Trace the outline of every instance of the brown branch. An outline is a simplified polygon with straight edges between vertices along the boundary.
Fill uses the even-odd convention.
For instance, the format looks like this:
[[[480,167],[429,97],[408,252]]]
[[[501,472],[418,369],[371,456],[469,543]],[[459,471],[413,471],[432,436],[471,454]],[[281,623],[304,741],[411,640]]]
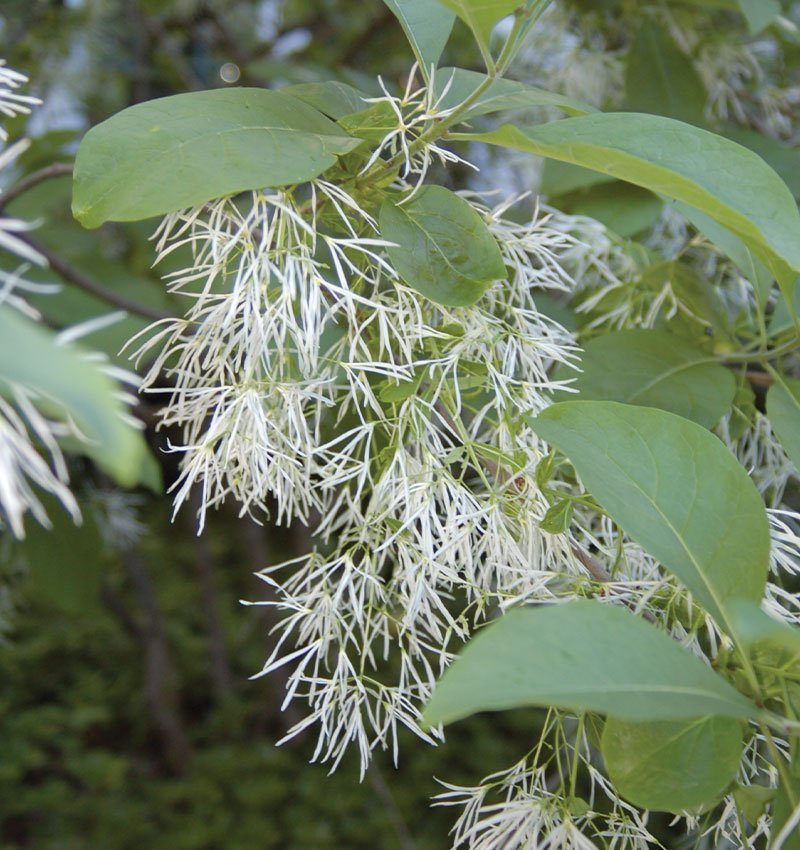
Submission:
[[[98,284],[84,273],[61,258],[43,244],[23,233],[19,233],[15,236],[46,258],[50,268],[66,282],[74,285],[97,298],[117,308],[144,318],[156,321],[171,318],[170,314],[154,308],[133,301]]]
[[[207,536],[197,535],[195,539],[195,565],[199,582],[201,604],[206,623],[211,670],[211,680],[216,699],[220,702],[225,701],[233,692],[233,677],[229,660],[221,614],[218,602],[219,590],[216,573],[216,563]],[[192,502],[195,510],[188,515],[193,519],[200,507],[201,497],[198,492],[193,497]],[[189,521],[190,531],[196,535],[197,528]]]
[[[7,190],[0,195],[0,210],[5,209],[8,205],[31,189],[43,182],[53,179],[73,175],[73,166],[68,163],[55,163],[25,176]]]
[[[143,618],[139,630],[145,653],[145,688],[146,696],[155,727],[161,739],[167,764],[175,775],[182,776],[187,772],[192,756],[191,747],[180,713],[177,672],[174,665],[154,587],[144,559],[135,550],[123,553],[123,562],[133,587]]]

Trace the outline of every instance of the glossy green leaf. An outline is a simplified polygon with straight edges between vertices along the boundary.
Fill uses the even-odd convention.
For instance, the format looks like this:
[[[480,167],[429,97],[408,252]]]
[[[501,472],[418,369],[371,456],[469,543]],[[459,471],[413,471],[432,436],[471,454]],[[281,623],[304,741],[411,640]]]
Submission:
[[[424,188],[410,201],[400,206],[386,200],[380,212],[380,227],[383,238],[397,246],[386,249],[394,266],[406,283],[434,302],[450,306],[464,306],[474,303],[494,281],[505,278],[506,272],[500,249],[482,218],[465,200],[444,187],[430,186]]]
[[[331,80],[320,82],[304,83],[287,86],[278,90],[283,94],[291,96],[302,101],[325,115],[336,120],[363,110],[366,106],[365,99],[369,96],[349,84],[339,81]]]
[[[628,54],[625,86],[626,100],[625,107],[631,111],[661,115],[698,125],[705,123],[705,109],[707,98],[705,87],[689,56],[682,51],[668,31],[651,20],[645,21],[634,39]]]
[[[736,595],[759,603],[765,587],[770,546],[768,519],[761,497],[743,468],[719,439],[699,425],[665,411],[604,401],[578,401],[559,403],[545,410],[532,422],[540,436],[566,454],[588,490],[624,531],[676,575],[723,626],[728,626],[724,603]]]
[[[132,486],[139,481],[143,446],[141,435],[122,420],[123,407],[115,397],[117,389],[114,383],[86,358],[86,354],[74,346],[57,344],[55,337],[43,328],[18,314],[10,308],[0,306],[0,390],[6,382],[19,384],[35,389],[42,397],[42,404],[54,414],[69,415],[89,442],[83,451],[93,458],[123,486]]]
[[[630,802],[645,809],[677,813],[704,808],[719,801],[737,775],[744,746],[741,723],[732,717],[706,716],[687,720],[637,723],[610,717],[605,726],[602,741],[602,754],[609,777],[620,794]]]
[[[400,22],[422,70],[423,74],[428,78],[431,66],[436,66],[449,38],[455,19],[454,13],[433,0],[383,0]]]
[[[549,606],[513,610],[477,634],[443,675],[423,715],[428,724],[448,723],[481,711],[500,710],[526,706],[556,706],[577,712],[592,711],[631,720],[672,720],[714,714],[745,719],[757,711],[751,703],[703,663],[663,633],[626,610],[603,603],[585,600]]]
[[[774,383],[769,389],[766,400],[768,417],[782,445],[796,469],[800,470],[800,380],[778,375]]]
[[[707,428],[712,428],[731,407],[736,391],[736,382],[732,372],[722,366],[711,357],[681,338],[662,330],[646,329],[633,329],[609,333],[595,338],[585,344],[580,366],[582,370],[572,386],[579,391],[581,399],[614,401],[662,409],[694,421]],[[570,377],[566,370],[559,370],[558,378]]]
[[[771,270],[784,287],[792,285],[800,266],[800,213],[790,191],[770,167],[752,151],[713,133],[665,117],[633,113],[607,113],[569,118],[528,129],[507,125],[485,134],[457,134],[457,138],[506,146],[593,169],[683,202],[705,213],[737,234]]]
[[[471,30],[479,44],[485,49],[488,47],[492,30],[499,21],[514,12],[523,5],[524,0],[438,0],[438,2],[455,12]]]
[[[311,180],[336,163],[336,157],[354,149],[360,143],[318,111],[294,97],[278,91],[236,88],[184,94],[153,100],[130,107],[88,131],[77,153],[74,177],[73,214],[85,227],[96,227],[105,222],[144,219],[250,189],[288,185]]]
[[[500,78],[492,82],[471,107],[464,113],[463,120],[501,111],[547,106],[559,108],[571,115],[589,114],[597,111],[594,107],[572,98],[509,79]],[[434,83],[436,92],[442,97],[440,106],[442,110],[453,108],[465,101],[478,87],[486,82],[487,78],[483,73],[457,68],[442,68],[437,74]]]
[[[782,12],[780,0],[737,0],[740,9],[747,21],[751,33],[756,34],[760,32],[775,20]]]

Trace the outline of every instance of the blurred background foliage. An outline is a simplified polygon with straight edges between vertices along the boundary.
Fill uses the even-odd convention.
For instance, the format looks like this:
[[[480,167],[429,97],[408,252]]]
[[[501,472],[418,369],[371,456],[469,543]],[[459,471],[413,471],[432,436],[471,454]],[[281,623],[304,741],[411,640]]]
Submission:
[[[199,539],[187,511],[170,524],[171,502],[151,475],[152,488],[123,494],[78,458],[72,469],[85,519],[78,529],[53,505],[51,532],[28,525],[29,539],[19,545],[0,533],[0,846],[5,850],[134,850],[263,850],[267,848],[442,848],[452,819],[448,811],[427,807],[438,777],[469,783],[516,760],[530,736],[531,715],[477,719],[455,727],[445,747],[435,751],[410,739],[396,771],[387,753],[359,785],[356,764],[346,764],[334,778],[307,763],[313,748],[302,738],[281,749],[274,744],[296,719],[281,714],[281,677],[250,680],[266,658],[271,609],[241,606],[240,600],[264,600],[267,588],[252,576],[256,570],[308,549],[303,529],[264,528],[237,516],[233,507],[213,516]],[[26,133],[35,140],[7,185],[55,162],[68,164],[84,130],[130,104],[164,95],[233,84],[274,86],[336,77],[374,92],[378,73],[392,85],[404,81],[410,59],[400,26],[377,0],[0,0],[0,56],[32,78],[30,89],[45,101],[27,123],[11,122],[11,138]],[[641,3],[628,0],[559,2],[558,14],[519,60],[516,76],[605,106],[657,112],[712,127],[758,150],[800,195],[798,144],[798,10],[787,2],[783,25],[755,35],[725,0]],[[12,199],[7,211],[43,225],[31,236],[52,262],[38,278],[65,284],[59,293],[34,299],[48,324],[59,329],[134,301],[127,319],[91,336],[88,343],[115,358],[127,338],[173,307],[152,264],[151,222],[83,231],[70,215],[70,176],[66,172]],[[541,186],[561,209],[597,217],[625,239],[659,226],[662,203],[645,192],[554,167],[547,170],[497,158],[486,161],[473,186],[521,191]],[[469,35],[459,24],[446,54],[447,64],[479,68]],[[147,432],[167,487],[176,475],[166,433]],[[154,410],[144,398],[138,414],[151,424]],[[576,321],[563,305],[553,306],[564,323]]]

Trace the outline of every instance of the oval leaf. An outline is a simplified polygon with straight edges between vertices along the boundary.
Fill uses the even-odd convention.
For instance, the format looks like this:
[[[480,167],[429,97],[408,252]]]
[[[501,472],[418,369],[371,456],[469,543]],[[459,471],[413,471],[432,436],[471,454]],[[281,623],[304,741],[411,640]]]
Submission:
[[[451,722],[478,712],[528,706],[556,706],[577,712],[592,711],[631,720],[671,720],[713,714],[746,719],[757,709],[717,674],[663,633],[626,610],[594,601],[585,600],[544,607],[513,610],[478,634],[441,678],[423,715],[430,725]]]
[[[719,800],[736,777],[744,746],[741,724],[731,717],[707,716],[687,721],[667,721],[638,723],[609,718],[605,726],[602,739],[602,752],[608,774],[618,792],[631,803],[646,809],[676,813],[706,808]]]
[[[133,486],[140,479],[140,467],[145,457],[146,449],[140,433],[123,421],[124,408],[115,397],[117,389],[114,383],[86,358],[86,354],[74,346],[57,344],[54,337],[43,328],[7,307],[0,306],[0,389],[4,381],[30,387],[41,393],[50,412],[71,417],[89,443],[79,443],[80,452],[91,456],[123,486]]]
[[[757,155],[738,144],[702,129],[664,117],[634,113],[608,113],[569,118],[528,129],[507,125],[485,134],[458,134],[458,138],[506,146],[586,167],[641,186],[699,209],[740,236],[786,287],[797,275],[790,270],[800,271],[800,213],[790,191],[775,172]]]
[[[662,409],[692,420],[707,428],[712,428],[731,407],[736,391],[736,382],[733,374],[707,355],[679,337],[662,330],[634,329],[608,333],[585,343],[581,364],[582,372],[572,385],[584,400],[608,400]],[[556,376],[562,378],[568,377],[564,371]]]
[[[768,416],[783,447],[796,469],[800,470],[800,380],[788,378],[779,375],[769,390],[766,399]]]
[[[500,249],[480,215],[462,198],[442,186],[424,187],[410,202],[400,206],[386,200],[380,212],[380,227],[383,238],[397,246],[386,249],[395,268],[408,285],[435,302],[449,306],[467,306],[478,300],[492,282],[504,278],[506,271]]]
[[[574,466],[586,487],[623,530],[676,575],[721,624],[730,628],[725,611],[725,601],[737,595],[760,603],[765,586],[770,546],[767,515],[759,493],[744,470],[718,438],[700,426],[666,411],[602,401],[578,401],[556,404],[539,415],[533,423],[540,436],[563,451]]]
[[[197,205],[245,190],[287,185],[311,180],[336,163],[336,157],[352,150],[360,143],[318,111],[288,94],[270,90],[234,88],[185,94],[153,100],[130,107],[88,131],[77,153],[74,177],[73,214],[85,227],[97,227],[105,222],[138,220]]]
[[[431,66],[436,66],[450,36],[455,19],[454,12],[431,0],[383,0],[400,22],[426,79],[429,78]]]

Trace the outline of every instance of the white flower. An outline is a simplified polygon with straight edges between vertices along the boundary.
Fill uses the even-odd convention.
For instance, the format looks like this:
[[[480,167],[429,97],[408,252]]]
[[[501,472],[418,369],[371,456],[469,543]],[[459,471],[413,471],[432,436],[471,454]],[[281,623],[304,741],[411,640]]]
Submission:
[[[0,115],[8,117],[25,114],[30,114],[30,107],[42,103],[39,99],[34,97],[20,94],[17,90],[28,82],[28,78],[7,66],[6,60],[0,58]],[[7,131],[0,124],[0,141],[6,141],[8,137]]]

